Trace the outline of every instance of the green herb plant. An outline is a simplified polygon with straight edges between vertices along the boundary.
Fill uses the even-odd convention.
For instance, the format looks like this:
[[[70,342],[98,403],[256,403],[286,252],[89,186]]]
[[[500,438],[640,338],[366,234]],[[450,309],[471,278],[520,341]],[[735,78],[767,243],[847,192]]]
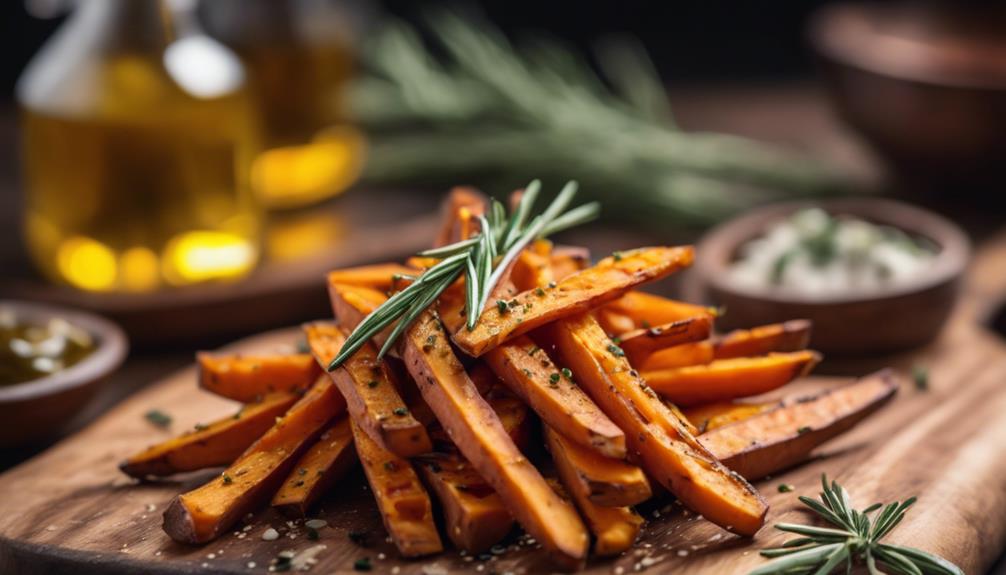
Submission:
[[[377,357],[383,357],[403,332],[452,284],[463,274],[465,278],[465,311],[467,328],[473,330],[493,290],[510,264],[531,242],[596,218],[600,210],[599,203],[589,203],[566,211],[578,188],[577,182],[569,181],[543,212],[531,218],[532,210],[541,190],[541,183],[535,179],[526,188],[512,214],[508,215],[503,205],[494,199],[486,215],[477,217],[481,228],[477,235],[446,246],[420,252],[421,256],[440,260],[412,281],[409,286],[393,295],[364,319],[352,332],[327,369],[334,370],[371,338],[397,321]]]
[[[769,200],[848,192],[855,185],[849,178],[811,158],[742,137],[720,133],[684,131],[675,123],[662,80],[639,43],[630,37],[606,38],[595,45],[596,70],[578,53],[543,35],[523,36],[517,45],[486,21],[444,9],[427,12],[425,35],[408,24],[389,20],[369,42],[362,55],[364,73],[349,87],[351,117],[367,130],[370,146],[363,180],[374,185],[400,183],[440,186],[465,181],[481,184],[491,192],[505,192],[534,176],[550,182],[576,177],[597,200],[610,200],[610,215],[666,226],[669,220],[690,225],[709,224]]]
[[[900,523],[909,507],[915,503],[915,497],[885,505],[877,503],[861,511],[853,509],[848,492],[836,482],[829,483],[826,476],[822,475],[822,490],[820,501],[803,496],[798,499],[834,528],[784,523],[777,524],[775,528],[801,536],[784,543],[781,547],[763,550],[760,554],[776,560],[748,573],[751,575],[827,575],[842,567],[849,574],[855,564],[865,564],[870,575],[880,575],[885,572],[900,575],[964,575],[961,569],[947,560],[915,548],[879,542]]]

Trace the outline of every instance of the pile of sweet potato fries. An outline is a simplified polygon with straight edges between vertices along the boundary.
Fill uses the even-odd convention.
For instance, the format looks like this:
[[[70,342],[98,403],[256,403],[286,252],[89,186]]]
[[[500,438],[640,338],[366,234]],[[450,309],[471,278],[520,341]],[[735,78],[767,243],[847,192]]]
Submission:
[[[763,525],[768,505],[749,482],[799,463],[816,447],[874,412],[895,393],[897,385],[885,371],[813,396],[767,403],[737,401],[776,389],[809,372],[820,357],[806,348],[811,325],[800,320],[713,336],[714,310],[641,292],[636,289],[692,264],[692,247],[651,247],[617,253],[590,266],[585,251],[538,240],[519,256],[473,330],[466,329],[462,286],[451,288],[404,333],[391,357],[378,359],[376,350],[387,334],[380,334],[331,374],[324,371],[358,323],[430,262],[414,257],[405,264],[383,264],[333,271],[327,279],[336,320],[303,326],[310,353],[251,357],[199,353],[199,385],[206,391],[244,403],[242,411],[134,455],[120,465],[124,473],[141,478],[223,466],[227,469],[205,485],[176,497],[164,515],[164,529],[174,540],[194,544],[210,541],[231,529],[243,516],[268,504],[301,517],[354,465],[362,466],[391,539],[404,557],[438,553],[445,547],[434,519],[434,502],[442,508],[448,538],[458,548],[477,554],[505,538],[516,522],[548,551],[558,568],[579,569],[592,549],[597,556],[617,554],[631,548],[644,522],[633,507],[667,490],[692,510],[733,533],[752,536]],[[472,234],[472,215],[484,210],[484,198],[468,189],[457,189],[445,203],[443,227],[435,244],[443,245]],[[541,437],[552,461],[531,461],[522,453]]]

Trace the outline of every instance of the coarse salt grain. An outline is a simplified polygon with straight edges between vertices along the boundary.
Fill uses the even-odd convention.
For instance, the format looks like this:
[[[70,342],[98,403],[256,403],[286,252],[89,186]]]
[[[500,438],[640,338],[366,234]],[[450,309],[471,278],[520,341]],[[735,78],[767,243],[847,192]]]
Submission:
[[[261,537],[263,541],[274,541],[279,538],[279,534],[277,530],[270,527],[264,531]]]

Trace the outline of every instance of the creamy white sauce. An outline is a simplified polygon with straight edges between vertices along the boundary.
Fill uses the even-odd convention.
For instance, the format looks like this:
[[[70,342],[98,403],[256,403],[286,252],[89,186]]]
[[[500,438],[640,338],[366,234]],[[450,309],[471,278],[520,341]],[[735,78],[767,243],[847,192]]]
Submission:
[[[909,283],[932,265],[936,254],[935,246],[928,245],[893,227],[878,225],[849,216],[831,216],[821,209],[814,208],[801,211],[768,229],[765,234],[742,245],[729,269],[732,279],[738,284],[755,288],[775,288],[787,292],[814,295],[860,294]]]

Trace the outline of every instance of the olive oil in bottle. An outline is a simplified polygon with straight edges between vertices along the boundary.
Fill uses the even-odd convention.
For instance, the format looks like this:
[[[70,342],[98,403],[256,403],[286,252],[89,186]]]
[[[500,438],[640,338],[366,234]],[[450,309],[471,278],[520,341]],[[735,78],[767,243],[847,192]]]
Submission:
[[[27,242],[36,265],[50,279],[91,291],[139,291],[241,276],[252,270],[258,260],[260,213],[248,186],[249,163],[258,149],[258,130],[239,61],[207,37],[172,25],[170,9],[157,0],[91,0],[79,3],[76,14],[33,61],[18,84],[18,96],[21,107]]]
[[[208,28],[240,55],[248,66],[250,87],[257,102],[263,128],[263,150],[252,161],[250,183],[259,200],[268,208],[288,209],[311,205],[341,193],[356,181],[363,166],[366,147],[364,135],[347,120],[344,92],[352,78],[354,59],[352,34],[362,25],[354,19],[354,2],[319,0],[215,0],[205,5]]]

